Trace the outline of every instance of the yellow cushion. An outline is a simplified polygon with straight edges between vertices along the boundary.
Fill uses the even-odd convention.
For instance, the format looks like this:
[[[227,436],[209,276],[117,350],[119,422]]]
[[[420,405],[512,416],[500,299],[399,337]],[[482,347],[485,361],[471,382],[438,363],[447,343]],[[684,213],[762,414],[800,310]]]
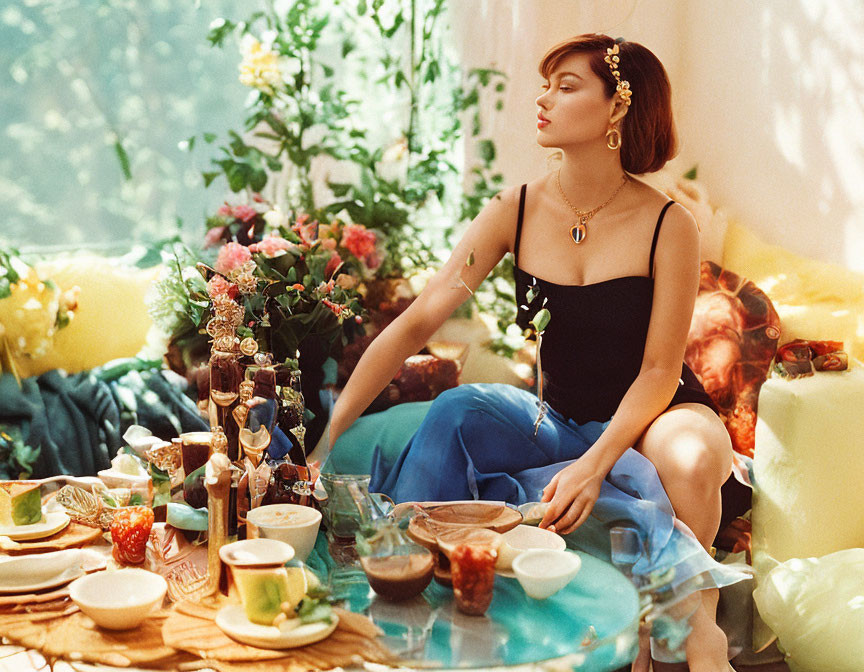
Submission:
[[[135,356],[145,343],[152,322],[144,302],[145,295],[159,271],[159,267],[140,269],[121,266],[104,257],[92,255],[79,255],[40,263],[35,267],[42,278],[51,278],[63,291],[77,285],[81,289],[73,321],[54,335],[54,346],[42,357],[15,362],[22,376],[36,375],[60,367],[70,373],[88,370],[116,358]]]
[[[864,546],[864,490],[860,482],[864,467],[864,416],[861,412],[861,401],[864,397],[864,368],[857,366],[847,371],[819,372],[812,376],[798,379],[769,378],[760,388],[753,468],[755,480],[752,515],[752,556],[758,585],[776,564],[794,558],[820,557],[840,550]],[[757,619],[754,625],[754,644],[757,648],[770,640],[770,634]]]
[[[842,340],[849,355],[864,362],[864,274],[855,272],[838,265],[802,257],[779,246],[769,245],[738,224],[730,222],[725,239],[723,266],[752,281],[769,296],[781,319],[781,345],[796,338],[819,340]]]

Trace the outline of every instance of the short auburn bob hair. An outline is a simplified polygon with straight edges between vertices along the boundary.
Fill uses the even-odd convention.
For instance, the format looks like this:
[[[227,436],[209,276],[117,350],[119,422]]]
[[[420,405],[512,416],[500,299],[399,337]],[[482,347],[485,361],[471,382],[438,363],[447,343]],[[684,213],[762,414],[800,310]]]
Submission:
[[[671,88],[665,68],[651,51],[636,42],[620,41],[619,46],[620,66],[620,79],[629,81],[632,94],[630,107],[621,122],[621,159],[623,169],[629,173],[638,174],[659,171],[677,152],[677,138],[671,105]],[[544,56],[539,67],[540,74],[548,80],[562,60],[574,53],[585,53],[589,55],[591,69],[605,84],[607,94],[610,99],[615,95],[617,83],[604,59],[607,48],[613,47],[616,41],[607,35],[597,34],[584,34],[564,41],[551,48]]]

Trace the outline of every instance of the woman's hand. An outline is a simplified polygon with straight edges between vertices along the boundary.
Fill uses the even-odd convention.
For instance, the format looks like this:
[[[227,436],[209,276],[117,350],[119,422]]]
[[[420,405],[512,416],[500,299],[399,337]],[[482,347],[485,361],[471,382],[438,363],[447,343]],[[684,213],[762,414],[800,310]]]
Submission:
[[[559,534],[568,534],[580,526],[589,516],[597,500],[605,474],[584,456],[557,473],[543,491],[542,501],[550,503],[540,524],[540,528],[547,528]]]

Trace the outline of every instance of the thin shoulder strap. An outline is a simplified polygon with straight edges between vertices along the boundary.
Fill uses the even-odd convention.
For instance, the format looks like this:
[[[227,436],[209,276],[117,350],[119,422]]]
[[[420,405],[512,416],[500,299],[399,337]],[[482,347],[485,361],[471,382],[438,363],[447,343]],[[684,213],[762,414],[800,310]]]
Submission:
[[[526,197],[527,183],[522,185],[520,195],[518,215],[515,238],[513,250],[514,256],[514,265],[518,268],[518,253],[520,242],[523,222],[525,199]]]
[[[649,260],[649,277],[653,278],[654,272],[654,259],[655,251],[661,225],[666,212],[670,206],[674,204],[675,200],[669,200],[664,206],[659,216],[655,229],[653,237]]]

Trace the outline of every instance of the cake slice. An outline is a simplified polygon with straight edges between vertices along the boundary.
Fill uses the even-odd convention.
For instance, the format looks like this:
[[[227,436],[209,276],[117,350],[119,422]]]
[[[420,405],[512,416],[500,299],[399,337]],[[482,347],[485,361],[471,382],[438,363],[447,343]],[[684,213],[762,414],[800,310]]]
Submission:
[[[6,481],[0,483],[0,525],[7,526],[18,526],[39,523],[42,519],[41,496],[40,484],[30,481]]]

